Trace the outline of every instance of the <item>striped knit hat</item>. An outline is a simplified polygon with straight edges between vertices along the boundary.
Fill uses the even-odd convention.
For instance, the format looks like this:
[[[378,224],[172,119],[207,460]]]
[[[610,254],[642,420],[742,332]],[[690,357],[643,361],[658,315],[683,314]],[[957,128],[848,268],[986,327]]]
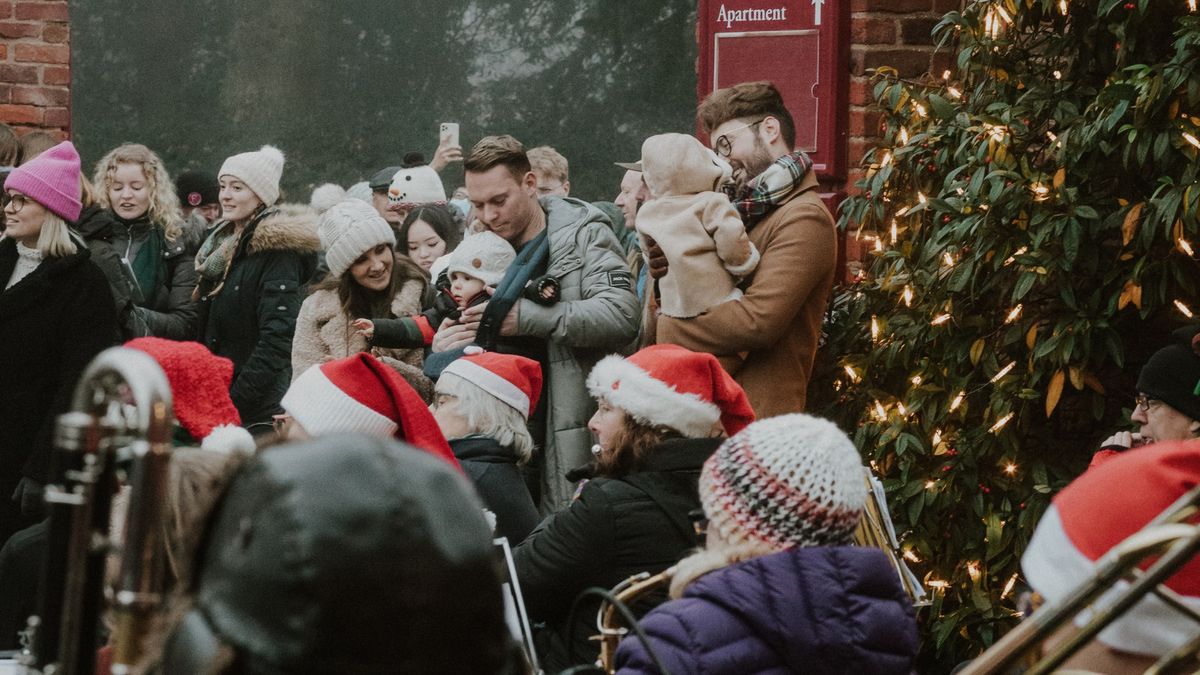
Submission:
[[[861,461],[854,445],[839,428],[829,421],[802,414],[790,414],[754,422],[728,440],[706,461],[700,480],[701,503],[709,519],[709,531],[729,546],[759,542],[778,550],[801,546],[850,545],[865,499]]]

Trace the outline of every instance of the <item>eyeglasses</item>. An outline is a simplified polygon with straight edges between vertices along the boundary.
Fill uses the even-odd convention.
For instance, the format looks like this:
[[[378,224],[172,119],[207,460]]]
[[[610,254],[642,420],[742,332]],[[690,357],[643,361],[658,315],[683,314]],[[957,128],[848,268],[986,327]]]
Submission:
[[[1150,408],[1159,405],[1160,401],[1157,399],[1151,398],[1144,394],[1139,393],[1135,398],[1135,409],[1139,409],[1148,412]]]
[[[732,151],[732,144],[730,138],[733,134],[744,129],[755,127],[767,119],[765,117],[754,122],[743,125],[718,136],[714,144],[714,148],[718,155],[724,158],[728,158]]]
[[[30,199],[24,195],[19,193],[4,193],[0,195],[0,207],[4,210],[9,210],[9,206],[12,205],[12,213],[19,213]]]

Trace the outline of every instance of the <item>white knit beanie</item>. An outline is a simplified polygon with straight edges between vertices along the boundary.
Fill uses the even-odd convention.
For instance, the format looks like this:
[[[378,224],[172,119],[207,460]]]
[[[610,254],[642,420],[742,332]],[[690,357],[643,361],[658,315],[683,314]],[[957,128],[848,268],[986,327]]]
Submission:
[[[229,175],[242,181],[268,206],[274,205],[279,200],[279,186],[285,159],[283,153],[274,146],[264,145],[260,150],[238,154],[226,159],[218,173],[218,177]]]
[[[398,170],[394,175],[388,191],[389,204],[409,208],[425,204],[444,204],[447,200],[446,194],[440,178],[436,171],[427,165]]]
[[[483,281],[488,286],[496,286],[503,278],[508,268],[514,260],[516,255],[512,246],[501,237],[489,231],[485,231],[466,237],[448,257],[447,274],[451,275],[456,272],[460,272]]]
[[[356,199],[364,202],[370,204],[372,203],[372,193],[368,181],[362,181],[354,184],[346,190],[346,197],[350,199]]]
[[[341,186],[331,183],[325,183],[315,188],[312,193],[310,199],[310,205],[319,217],[334,205],[347,198],[347,193]]]
[[[355,199],[346,199],[334,205],[321,215],[318,226],[318,233],[326,254],[326,262],[332,275],[340,278],[359,256],[380,244],[395,246],[395,237],[391,228],[371,205]]]
[[[709,530],[728,546],[762,543],[777,551],[798,546],[850,545],[866,496],[861,458],[847,435],[831,422],[803,414],[788,414],[754,422],[728,440],[706,461],[699,482],[701,501],[709,522]]]

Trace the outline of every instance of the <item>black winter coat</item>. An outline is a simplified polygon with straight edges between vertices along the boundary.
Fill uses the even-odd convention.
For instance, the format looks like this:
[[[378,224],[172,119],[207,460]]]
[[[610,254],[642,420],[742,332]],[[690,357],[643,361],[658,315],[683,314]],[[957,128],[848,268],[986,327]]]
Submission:
[[[234,377],[230,393],[244,426],[269,424],[273,415],[281,412],[279,402],[291,382],[291,351],[296,319],[305,294],[305,287],[315,271],[319,243],[314,215],[307,208],[266,209],[248,225],[237,247],[223,285],[215,295],[209,296],[216,283],[205,279],[198,288],[203,319],[203,342],[214,354],[231,359],[234,364]]]
[[[157,276],[161,280],[150,297],[143,295],[124,256],[130,236],[145,238],[146,227],[154,227],[146,220],[128,223],[119,219],[109,210],[93,206],[83,212],[75,229],[87,242],[95,261],[108,276],[120,314],[123,308],[122,300],[128,300],[136,307],[122,325],[125,338],[147,335],[177,340],[195,340],[198,334],[198,306],[192,296],[197,282],[194,259],[198,243],[181,234],[175,241],[166,241]]]
[[[598,598],[581,602],[572,625],[568,625],[568,613],[575,597],[587,587],[611,588],[624,579],[644,571],[655,575],[676,563],[698,543],[687,513],[700,508],[698,481],[703,463],[719,445],[722,439],[680,439],[668,441],[649,452],[643,469],[619,479],[600,478],[589,481],[570,506],[545,520],[514,552],[515,564],[530,621],[546,623],[535,637],[546,672],[556,672],[574,664],[591,663],[598,655],[598,643],[586,639],[594,633]],[[665,592],[638,605],[637,610],[642,614],[666,599]]]
[[[496,516],[496,537],[507,537],[511,545],[515,546],[525,539],[538,523],[539,515],[517,462],[517,457],[514,449],[502,446],[493,438],[480,435],[473,435],[449,441],[450,447],[466,474],[472,481],[486,508]]]
[[[118,342],[117,316],[107,281],[81,241],[78,254],[46,259],[31,273],[8,290],[0,290],[0,462],[0,542],[18,528],[31,524],[19,521],[19,508],[9,499],[23,475],[43,483],[47,478],[48,462],[52,446],[55,417],[68,410],[74,387],[83,369],[102,350]],[[0,289],[10,278],[17,262],[16,241],[8,239],[0,241]]]

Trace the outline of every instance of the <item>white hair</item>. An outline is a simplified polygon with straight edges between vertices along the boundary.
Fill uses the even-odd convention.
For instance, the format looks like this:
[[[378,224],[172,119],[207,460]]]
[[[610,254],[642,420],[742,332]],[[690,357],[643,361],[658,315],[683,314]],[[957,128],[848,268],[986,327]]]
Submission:
[[[436,383],[435,392],[457,397],[457,412],[463,416],[472,432],[493,438],[501,445],[512,447],[521,463],[528,461],[534,448],[525,417],[522,413],[471,382],[453,373],[443,373]]]

